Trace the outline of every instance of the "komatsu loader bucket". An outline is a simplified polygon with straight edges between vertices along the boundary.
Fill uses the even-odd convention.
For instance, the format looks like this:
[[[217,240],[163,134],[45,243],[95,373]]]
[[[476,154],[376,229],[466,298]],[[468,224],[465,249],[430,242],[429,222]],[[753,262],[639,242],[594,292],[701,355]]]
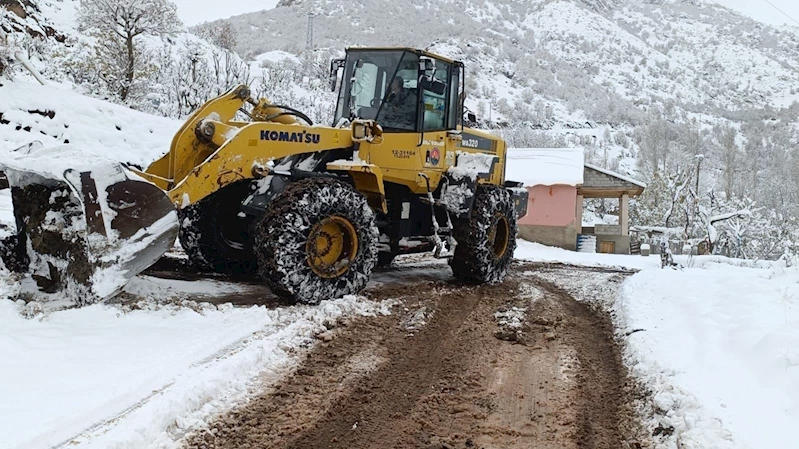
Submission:
[[[139,177],[117,162],[69,147],[38,148],[30,146],[23,150],[0,155],[0,168],[8,176],[17,228],[15,257],[36,282],[38,289],[48,293],[63,291],[79,304],[95,302],[115,295],[132,278],[151,265],[174,245],[178,232],[177,212],[163,190]]]

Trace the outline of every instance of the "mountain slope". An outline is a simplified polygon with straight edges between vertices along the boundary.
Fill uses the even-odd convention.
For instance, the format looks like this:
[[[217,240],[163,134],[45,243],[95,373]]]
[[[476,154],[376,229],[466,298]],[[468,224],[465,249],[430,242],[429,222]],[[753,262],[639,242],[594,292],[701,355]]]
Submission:
[[[465,60],[477,79],[470,92],[472,100],[496,98],[491,89],[497,84],[510,86],[498,95],[519,109],[538,100],[552,103],[556,119],[567,122],[575,118],[557,110],[584,111],[588,120],[616,123],[636,120],[636,112],[647,111],[649,106],[676,107],[681,121],[689,111],[708,113],[715,111],[787,106],[799,97],[792,93],[792,86],[799,86],[799,33],[796,28],[773,29],[718,5],[699,1],[666,0],[646,2],[620,0],[610,1],[527,1],[496,0],[485,2],[470,0],[383,2],[375,0],[357,0],[345,3],[295,0],[271,10],[238,16],[227,20],[239,34],[238,52],[252,56],[266,51],[283,50],[298,54],[304,51],[308,10],[315,10],[314,33],[317,48],[338,50],[357,45],[402,45],[438,49]],[[522,114],[534,121],[546,118],[532,111]],[[532,90],[525,101],[518,101],[526,87]],[[639,106],[634,112],[625,101]]]

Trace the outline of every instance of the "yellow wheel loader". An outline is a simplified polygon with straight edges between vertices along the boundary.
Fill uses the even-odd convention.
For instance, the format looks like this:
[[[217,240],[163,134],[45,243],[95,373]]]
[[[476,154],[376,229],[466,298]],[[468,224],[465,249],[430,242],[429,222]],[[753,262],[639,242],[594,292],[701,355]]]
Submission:
[[[277,293],[310,304],[362,290],[376,264],[389,264],[397,254],[430,252],[448,259],[455,277],[466,282],[489,283],[501,281],[507,272],[516,245],[517,219],[526,213],[527,194],[520,184],[505,180],[506,146],[502,139],[462,126],[465,70],[462,63],[414,48],[349,48],[345,58],[331,62],[331,88],[339,94],[332,126],[317,126],[301,111],[252,97],[248,86],[237,86],[195,111],[173,138],[169,152],[142,171],[63,148],[22,150],[13,160],[0,163],[9,176],[18,228],[9,258],[18,270],[32,273],[41,289],[76,291],[89,302],[113,295],[131,278],[149,266],[173,245],[176,235],[192,263],[203,271],[258,275]],[[42,168],[53,157],[60,162]]]

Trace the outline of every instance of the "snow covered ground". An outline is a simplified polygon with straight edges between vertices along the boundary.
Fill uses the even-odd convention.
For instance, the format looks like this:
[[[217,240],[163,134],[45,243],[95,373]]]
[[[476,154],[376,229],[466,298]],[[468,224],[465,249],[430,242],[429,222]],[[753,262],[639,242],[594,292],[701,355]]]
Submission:
[[[632,371],[654,394],[656,418],[663,429],[673,429],[673,434],[662,441],[662,448],[703,449],[749,448],[794,449],[799,446],[791,428],[799,422],[799,268],[786,268],[780,263],[758,263],[759,268],[738,267],[749,262],[712,256],[695,257],[689,262],[685,255],[674,258],[684,269],[660,269],[659,256],[583,254],[520,241],[516,257],[528,260],[603,267],[632,268],[642,270],[625,281],[615,307],[615,316],[619,334],[627,341],[626,360]]]
[[[629,336],[629,349],[635,373],[644,378],[653,389],[657,407],[665,413],[660,419],[664,427],[674,427],[685,448],[750,448],[789,449],[799,447],[792,429],[799,421],[799,269],[764,269],[741,268],[722,264],[714,264],[702,269],[670,270],[645,270],[631,277],[624,286],[619,305],[626,317],[629,330],[643,329]]]
[[[349,297],[313,307],[299,306],[278,309],[217,307],[181,301],[180,293],[229,294],[231,286],[211,281],[194,283],[139,277],[128,286],[127,292],[150,298],[134,306],[98,305],[25,317],[30,308],[7,299],[0,299],[0,355],[11,362],[0,371],[0,433],[4,449],[65,447],[92,448],[174,447],[187,430],[205,422],[210,416],[245,400],[259,382],[274,380],[290,369],[303,349],[312,346],[315,335],[340,318],[360,314],[389,313],[390,304]],[[623,267],[642,270],[626,280],[614,309],[619,334],[627,341],[626,360],[632,371],[654,394],[655,418],[663,429],[673,429],[660,448],[796,448],[788,429],[799,420],[799,271],[774,264],[756,268],[736,267],[727,259],[715,257],[693,258],[691,268],[661,270],[658,256],[650,257],[577,253],[520,241],[517,257],[527,260],[605,267]],[[6,284],[0,283],[0,297],[8,295]],[[677,257],[686,266],[687,258]]]
[[[343,317],[390,312],[388,303],[375,303],[355,297],[348,297],[316,306],[298,306],[279,309],[218,307],[187,304],[164,304],[162,299],[146,301],[136,308],[102,305],[61,311],[28,319],[21,316],[22,306],[7,299],[0,299],[0,353],[6,362],[0,372],[0,431],[3,448],[22,449],[61,447],[96,448],[173,447],[186,429],[242,400],[255,385],[276,378],[290,368],[303,347],[311,346],[316,334]]]
[[[515,257],[519,259],[538,262],[550,262],[601,267],[614,267],[632,269],[660,268],[660,256],[653,256],[645,257],[641,256],[619,255],[593,253],[579,253],[518,239]]]

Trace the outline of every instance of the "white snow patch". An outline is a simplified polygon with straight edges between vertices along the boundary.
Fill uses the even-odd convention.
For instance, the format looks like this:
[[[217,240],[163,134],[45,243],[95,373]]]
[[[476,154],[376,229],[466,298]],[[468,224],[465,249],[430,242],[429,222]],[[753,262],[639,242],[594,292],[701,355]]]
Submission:
[[[641,187],[645,188],[647,187],[645,183],[636,180],[630,177],[605,169],[593,164],[585,163],[585,167],[592,169],[604,174],[617,178],[621,180],[635,185]]]
[[[474,190],[467,184],[448,184],[441,194],[441,199],[443,203],[447,205],[451,212],[458,214],[468,212],[471,200],[474,195]]]
[[[527,309],[514,306],[506,310],[495,312],[494,316],[496,321],[499,326],[514,329],[520,329],[525,319]]]
[[[262,53],[254,57],[254,60],[260,63],[264,62],[275,63],[283,62],[284,60],[288,60],[294,62],[302,62],[296,55],[283,51],[277,50]]]
[[[634,374],[645,380],[654,391],[656,407],[664,414],[658,417],[663,427],[675,427],[675,436],[684,448],[796,448],[796,438],[792,431],[799,419],[799,269],[756,269],[714,264],[705,269],[667,270],[645,270],[628,279],[623,286],[619,306],[630,330],[643,329],[630,335],[628,345]]]
[[[0,429],[4,447],[11,449],[60,447],[109,448],[176,447],[180,438],[192,428],[203,425],[208,418],[240,402],[286,371],[295,363],[297,351],[314,344],[314,335],[342,316],[388,314],[391,306],[351,296],[313,306],[295,306],[271,310],[261,307],[243,308],[204,306],[191,308],[157,305],[134,311],[118,306],[98,305],[46,314],[27,320],[20,315],[21,306],[9,300],[0,300],[0,353],[7,362],[0,371]]]
[[[464,152],[459,150],[456,154],[457,155],[456,164],[448,169],[448,173],[456,180],[460,180],[467,177],[475,181],[480,174],[486,174],[491,172],[492,165],[497,158],[496,156],[488,154]]]
[[[518,239],[514,255],[516,259],[539,262],[546,262],[563,263],[586,266],[616,267],[620,268],[639,269],[660,267],[660,256],[654,255],[647,257],[635,255],[624,255],[593,253],[581,253],[553,247]]]
[[[10,150],[33,140],[39,140],[46,146],[60,145],[67,141],[82,151],[89,151],[113,160],[133,163],[145,166],[167,152],[173,136],[183,121],[159,117],[100,100],[87,97],[61,86],[44,86],[19,80],[15,81],[4,81],[0,89],[0,112],[10,124],[0,126],[0,151]],[[29,126],[30,132],[24,131]]]
[[[616,268],[634,270],[642,270],[652,268],[660,268],[660,254],[653,254],[649,256],[594,253],[582,253],[549,246],[517,238],[517,247],[514,254],[515,259],[537,262],[560,263],[582,266]],[[678,268],[703,268],[717,266],[731,266],[770,269],[779,269],[785,267],[785,261],[746,260],[712,255],[700,256],[674,255],[674,261],[678,264]]]
[[[13,208],[11,198],[11,189],[0,190],[0,224],[8,226],[10,230],[16,230],[15,219],[13,213]],[[3,238],[3,232],[1,227],[0,230],[0,238]]]
[[[143,297],[168,298],[190,295],[193,297],[202,296],[216,296],[236,293],[241,291],[241,287],[235,284],[231,284],[212,280],[199,280],[185,281],[181,280],[165,279],[149,276],[137,276],[130,281],[124,288],[125,292]]]

